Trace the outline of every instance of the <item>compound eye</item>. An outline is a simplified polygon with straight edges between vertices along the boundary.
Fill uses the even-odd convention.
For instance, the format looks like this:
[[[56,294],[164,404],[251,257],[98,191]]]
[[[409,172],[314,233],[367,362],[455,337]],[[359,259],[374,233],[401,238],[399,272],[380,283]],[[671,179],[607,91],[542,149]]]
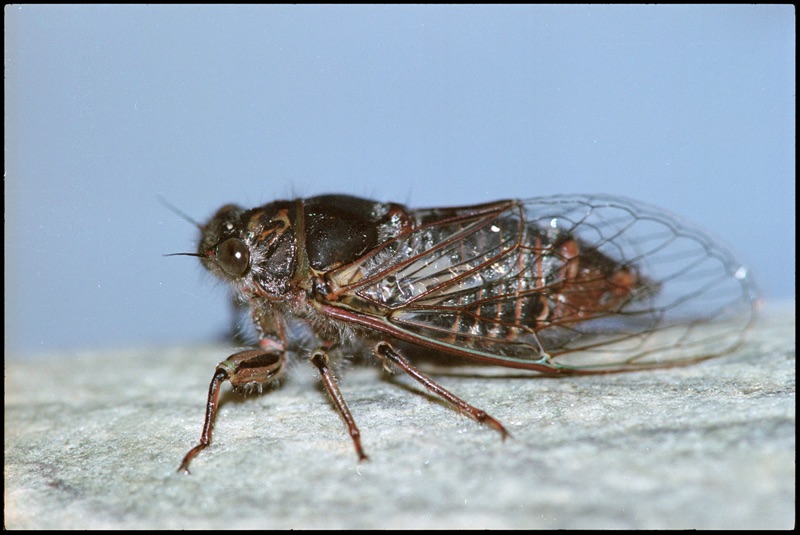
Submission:
[[[235,238],[229,238],[217,247],[216,260],[220,267],[228,274],[235,277],[239,277],[245,274],[249,267],[250,256],[248,248],[244,242]]]

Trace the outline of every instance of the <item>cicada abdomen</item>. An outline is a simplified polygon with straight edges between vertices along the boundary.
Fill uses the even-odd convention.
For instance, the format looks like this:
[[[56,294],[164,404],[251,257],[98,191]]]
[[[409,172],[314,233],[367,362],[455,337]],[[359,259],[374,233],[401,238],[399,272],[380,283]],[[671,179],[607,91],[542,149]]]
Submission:
[[[338,287],[339,301],[353,311],[382,319],[369,325],[410,342],[496,364],[554,372],[581,372],[626,370],[691,362],[726,353],[736,347],[753,318],[755,291],[751,276],[726,250],[702,232],[656,208],[617,197],[571,195],[502,202],[467,208],[412,211],[417,229],[389,241],[352,264],[330,274],[329,278]]]

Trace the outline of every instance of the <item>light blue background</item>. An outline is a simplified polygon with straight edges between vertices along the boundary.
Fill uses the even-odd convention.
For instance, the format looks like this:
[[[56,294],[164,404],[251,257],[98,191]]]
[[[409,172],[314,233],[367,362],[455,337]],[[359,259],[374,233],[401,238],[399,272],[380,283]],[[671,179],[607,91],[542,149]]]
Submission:
[[[158,203],[159,194],[200,221],[231,200],[249,206],[288,196],[343,192],[423,206],[456,204],[558,193],[615,193],[654,203],[696,222],[732,246],[753,269],[768,301],[795,297],[795,15],[793,6],[231,6],[5,6],[5,356],[83,348],[206,342],[224,331],[229,317],[225,291],[205,274],[196,259],[161,254],[194,250],[197,230]]]

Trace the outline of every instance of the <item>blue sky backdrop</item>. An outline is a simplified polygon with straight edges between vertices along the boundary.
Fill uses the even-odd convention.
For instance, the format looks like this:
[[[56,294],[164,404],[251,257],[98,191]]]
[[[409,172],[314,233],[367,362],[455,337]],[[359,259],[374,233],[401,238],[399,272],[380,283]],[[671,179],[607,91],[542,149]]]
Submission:
[[[421,206],[461,204],[560,193],[613,193],[654,203],[697,223],[725,241],[750,265],[768,301],[795,298],[795,11],[792,5],[687,6],[55,6],[5,5],[5,353],[7,357],[63,350],[206,342],[223,332],[228,320],[225,291],[205,274],[196,259],[161,254],[194,250],[198,231],[159,203],[159,195],[201,221],[228,201],[253,206],[281,197],[341,192]]]

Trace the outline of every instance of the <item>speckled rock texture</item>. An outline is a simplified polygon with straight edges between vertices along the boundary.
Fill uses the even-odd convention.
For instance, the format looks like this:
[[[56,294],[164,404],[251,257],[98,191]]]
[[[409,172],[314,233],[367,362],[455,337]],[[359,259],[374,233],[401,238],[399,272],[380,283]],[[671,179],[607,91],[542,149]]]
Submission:
[[[340,387],[361,430],[368,461],[358,463],[352,444],[310,366],[300,360],[280,389],[244,399],[225,390],[212,445],[194,460],[191,476],[175,473],[182,457],[199,439],[208,385],[215,365],[231,352],[224,347],[160,348],[45,356],[25,363],[5,355],[4,527],[12,529],[124,529],[509,528],[791,529],[795,523],[795,320],[793,305],[767,315],[756,327],[747,344],[735,354],[688,367],[605,376],[545,378],[510,369],[465,367],[429,369],[441,385],[501,420],[513,436],[506,441],[431,398],[407,377],[383,375],[380,366],[351,366],[341,378]]]

